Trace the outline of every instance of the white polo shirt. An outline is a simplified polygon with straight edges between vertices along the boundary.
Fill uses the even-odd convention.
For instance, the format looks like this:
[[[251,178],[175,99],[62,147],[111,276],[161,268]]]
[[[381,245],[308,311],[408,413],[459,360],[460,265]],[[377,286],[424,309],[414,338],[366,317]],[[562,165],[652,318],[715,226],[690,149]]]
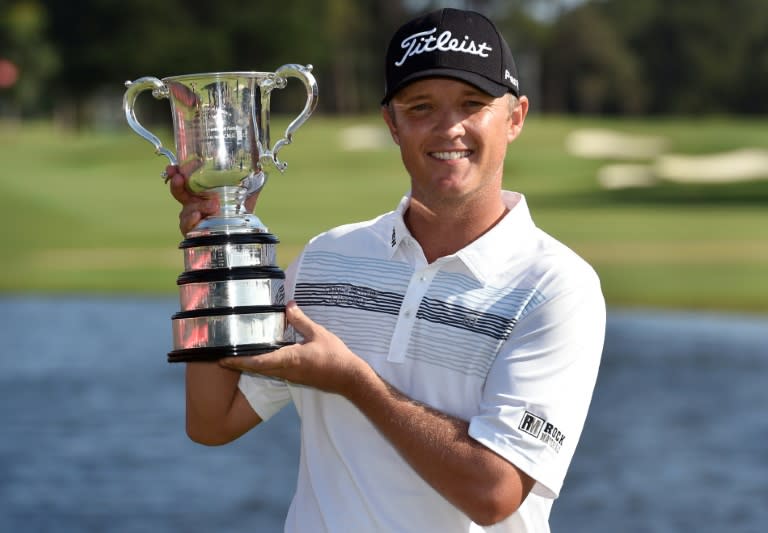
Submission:
[[[402,220],[409,201],[405,196],[396,210],[370,221],[338,227],[313,239],[287,274],[286,290],[308,316],[337,335],[387,382],[410,397],[470,423],[468,434],[537,480],[533,490],[518,511],[499,524],[484,528],[474,523],[421,479],[353,405],[341,396],[248,375],[241,377],[240,388],[256,412],[265,420],[292,400],[301,418],[301,452],[297,489],[286,520],[286,533],[439,532],[547,532],[552,501],[558,495],[584,424],[598,370],[605,328],[605,304],[594,269],[569,249],[537,228],[532,221],[523,195],[506,191],[502,194],[510,212],[491,230],[459,252],[429,264]]]

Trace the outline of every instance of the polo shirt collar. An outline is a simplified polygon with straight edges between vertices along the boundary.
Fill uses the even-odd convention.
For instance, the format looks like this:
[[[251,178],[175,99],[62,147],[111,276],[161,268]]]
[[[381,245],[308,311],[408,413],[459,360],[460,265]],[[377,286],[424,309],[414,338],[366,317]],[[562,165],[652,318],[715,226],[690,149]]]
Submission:
[[[524,252],[531,244],[535,228],[524,194],[502,190],[502,199],[509,212],[490,230],[455,254],[439,259],[438,262],[453,261],[459,260],[470,273],[481,282],[488,282],[512,258]],[[410,193],[402,198],[396,209],[390,214],[389,223],[384,226],[388,231],[389,257],[392,258],[405,241],[413,239],[404,221],[404,215],[410,202]]]
[[[505,270],[511,259],[526,254],[534,241],[535,226],[530,214],[525,197],[521,193],[506,191],[502,191],[502,199],[509,212],[492,228],[476,240],[457,252],[456,256],[461,260],[469,271],[481,282],[488,282],[500,272]]]
[[[389,258],[391,259],[402,245],[404,240],[409,239],[413,239],[404,221],[404,215],[408,208],[410,200],[410,192],[401,199],[396,209],[390,213],[389,222],[391,223],[384,226],[385,230],[389,230],[390,234],[385,236],[389,245]]]

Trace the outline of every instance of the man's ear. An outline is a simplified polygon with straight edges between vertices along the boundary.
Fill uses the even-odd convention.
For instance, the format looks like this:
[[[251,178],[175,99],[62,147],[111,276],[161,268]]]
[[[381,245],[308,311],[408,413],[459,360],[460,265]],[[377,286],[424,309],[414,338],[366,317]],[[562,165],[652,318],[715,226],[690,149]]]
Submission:
[[[399,146],[399,137],[396,126],[395,121],[391,107],[387,105],[381,106],[381,111],[382,117],[388,128],[390,132],[392,138],[395,143]]]
[[[527,96],[520,96],[518,99],[518,104],[511,112],[509,126],[507,135],[508,137],[508,143],[510,143],[516,139],[520,134],[529,108],[529,102]]]

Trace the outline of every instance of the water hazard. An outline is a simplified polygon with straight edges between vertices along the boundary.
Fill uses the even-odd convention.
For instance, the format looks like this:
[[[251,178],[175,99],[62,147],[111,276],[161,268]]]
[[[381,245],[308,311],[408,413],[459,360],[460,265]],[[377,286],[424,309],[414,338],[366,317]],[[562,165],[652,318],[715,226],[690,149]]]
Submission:
[[[295,482],[298,424],[295,412],[288,410],[236,442],[220,448],[206,448],[187,441],[183,425],[183,365],[168,365],[164,359],[170,344],[170,317],[177,309],[176,299],[101,299],[20,297],[0,299],[0,395],[0,530],[50,532],[280,532]],[[551,523],[553,532],[713,532],[761,533],[768,530],[768,385],[768,317],[737,317],[721,315],[611,311],[606,349],[591,414],[560,499],[554,505]]]

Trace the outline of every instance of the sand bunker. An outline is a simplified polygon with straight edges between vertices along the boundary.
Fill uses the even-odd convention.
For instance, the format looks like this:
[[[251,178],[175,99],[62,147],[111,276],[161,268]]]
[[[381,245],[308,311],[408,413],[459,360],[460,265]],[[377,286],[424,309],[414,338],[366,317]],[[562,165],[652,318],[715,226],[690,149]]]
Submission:
[[[663,136],[634,135],[603,129],[583,129],[572,132],[566,139],[566,149],[570,154],[586,158],[623,160],[623,163],[605,165],[598,171],[597,179],[601,186],[610,189],[651,186],[661,182],[700,184],[714,184],[761,180],[768,179],[768,149],[750,147],[719,153],[695,155],[664,153],[669,143]]]
[[[581,129],[573,132],[568,135],[565,141],[566,150],[572,155],[586,158],[601,159],[635,160],[652,159],[665,151],[669,143],[667,139],[661,136],[639,135],[630,134],[604,129]]]

